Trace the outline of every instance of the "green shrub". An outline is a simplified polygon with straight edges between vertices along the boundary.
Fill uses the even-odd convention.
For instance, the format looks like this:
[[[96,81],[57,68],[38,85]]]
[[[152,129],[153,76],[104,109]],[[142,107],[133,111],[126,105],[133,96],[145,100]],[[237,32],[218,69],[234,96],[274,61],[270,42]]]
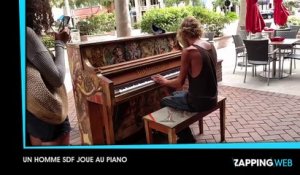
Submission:
[[[54,41],[55,43],[55,40],[53,36],[51,35],[46,35],[42,36],[42,41],[44,45],[48,48],[54,48],[55,46]]]
[[[139,22],[137,22],[133,24],[133,28],[136,29],[140,29],[141,27],[141,23]]]
[[[87,35],[100,34],[105,32],[109,32],[115,29],[115,18],[114,14],[110,13],[103,13],[105,14],[95,15],[89,17],[85,20],[79,21],[77,24],[78,29],[79,28],[81,36],[82,35]]]
[[[77,24],[77,28],[79,29],[80,33],[80,35],[91,35],[92,31],[91,29],[88,21],[79,21]]]
[[[238,19],[238,17],[236,13],[234,12],[228,12],[225,16],[229,21],[230,22]]]
[[[152,23],[166,30],[167,31],[172,32],[176,31],[183,18],[184,18],[193,14],[185,9],[187,8],[168,7],[169,8],[159,9],[153,9],[146,12],[143,17],[141,22],[141,26],[142,32],[146,32],[150,33],[152,32],[151,27]]]
[[[224,29],[225,25],[237,19],[237,15],[233,12],[228,13],[224,16],[223,14],[208,10],[204,8],[200,7],[187,7],[189,12],[190,11],[191,11],[193,16],[197,18],[201,23],[203,26],[205,31],[208,32],[214,32],[215,34],[215,36],[221,36],[222,34],[222,30]]]
[[[214,32],[216,37],[222,34],[221,32],[225,25],[225,24],[229,23],[238,17],[232,13],[229,13],[225,16],[222,14],[211,11],[198,6],[189,6],[187,7],[172,7],[161,9],[153,9],[145,13],[141,22],[141,26],[142,32],[146,32],[150,33],[152,32],[151,28],[151,24],[153,23],[169,32],[176,32],[181,22],[185,17],[189,16],[193,16],[199,20],[202,24],[206,32]]]
[[[114,30],[115,26],[116,26],[115,21],[115,19],[114,14],[110,13],[106,13],[98,15],[92,16],[87,20],[90,22],[90,26],[92,31],[92,34],[97,34],[106,32],[110,32],[110,31]]]

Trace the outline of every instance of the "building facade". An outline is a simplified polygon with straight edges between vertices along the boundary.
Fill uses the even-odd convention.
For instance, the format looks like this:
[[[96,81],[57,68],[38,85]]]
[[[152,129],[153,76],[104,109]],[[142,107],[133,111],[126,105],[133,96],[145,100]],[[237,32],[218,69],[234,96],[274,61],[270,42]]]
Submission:
[[[130,13],[132,22],[134,23],[141,20],[142,17],[145,12],[150,9],[155,8],[163,8],[164,6],[163,0],[131,0],[129,1],[130,5]]]

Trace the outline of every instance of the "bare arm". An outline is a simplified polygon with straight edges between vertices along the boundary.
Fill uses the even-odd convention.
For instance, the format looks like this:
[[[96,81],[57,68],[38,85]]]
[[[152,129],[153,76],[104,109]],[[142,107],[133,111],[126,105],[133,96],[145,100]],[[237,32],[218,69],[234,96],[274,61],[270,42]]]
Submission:
[[[58,87],[62,85],[64,83],[65,73],[64,49],[65,44],[63,41],[57,40],[55,42],[55,47],[56,57],[53,59],[51,55],[40,39],[35,33],[32,29],[27,27],[27,42],[26,40],[27,47],[27,51],[26,56],[28,61],[29,61],[38,69],[42,76],[48,83],[54,87]]]
[[[195,55],[195,50],[188,49],[184,49],[182,53],[181,60],[181,64],[179,76],[177,78],[169,80],[164,78],[164,77],[160,75],[156,75],[152,77],[153,80],[158,83],[162,85],[163,85],[175,88],[181,88],[183,85],[185,81],[186,77],[187,76],[190,65],[190,57],[192,57],[194,53]]]

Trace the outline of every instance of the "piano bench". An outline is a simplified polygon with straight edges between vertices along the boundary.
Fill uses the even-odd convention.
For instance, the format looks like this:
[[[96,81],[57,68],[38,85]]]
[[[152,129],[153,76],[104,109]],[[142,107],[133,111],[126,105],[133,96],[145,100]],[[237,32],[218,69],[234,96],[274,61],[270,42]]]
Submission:
[[[143,117],[144,121],[144,125],[146,133],[146,139],[148,144],[153,143],[152,130],[156,130],[168,135],[168,139],[169,143],[177,143],[177,138],[176,133],[188,127],[195,122],[199,120],[199,128],[200,134],[203,134],[203,118],[218,109],[219,109],[220,113],[220,126],[221,142],[225,142],[225,109],[226,107],[225,102],[226,98],[219,96],[217,105],[211,109],[206,111],[201,112],[197,112],[191,113],[191,112],[175,110],[168,107],[164,107],[159,110],[149,114]],[[172,116],[171,119],[168,117]]]

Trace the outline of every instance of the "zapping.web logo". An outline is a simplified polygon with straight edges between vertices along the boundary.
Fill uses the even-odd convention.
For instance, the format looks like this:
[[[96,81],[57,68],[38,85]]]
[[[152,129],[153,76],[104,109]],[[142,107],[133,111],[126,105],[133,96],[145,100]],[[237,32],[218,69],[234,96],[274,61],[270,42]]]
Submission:
[[[233,159],[233,163],[235,167],[292,167],[293,165],[293,160],[288,158],[280,159],[274,159],[271,158],[267,159]]]

